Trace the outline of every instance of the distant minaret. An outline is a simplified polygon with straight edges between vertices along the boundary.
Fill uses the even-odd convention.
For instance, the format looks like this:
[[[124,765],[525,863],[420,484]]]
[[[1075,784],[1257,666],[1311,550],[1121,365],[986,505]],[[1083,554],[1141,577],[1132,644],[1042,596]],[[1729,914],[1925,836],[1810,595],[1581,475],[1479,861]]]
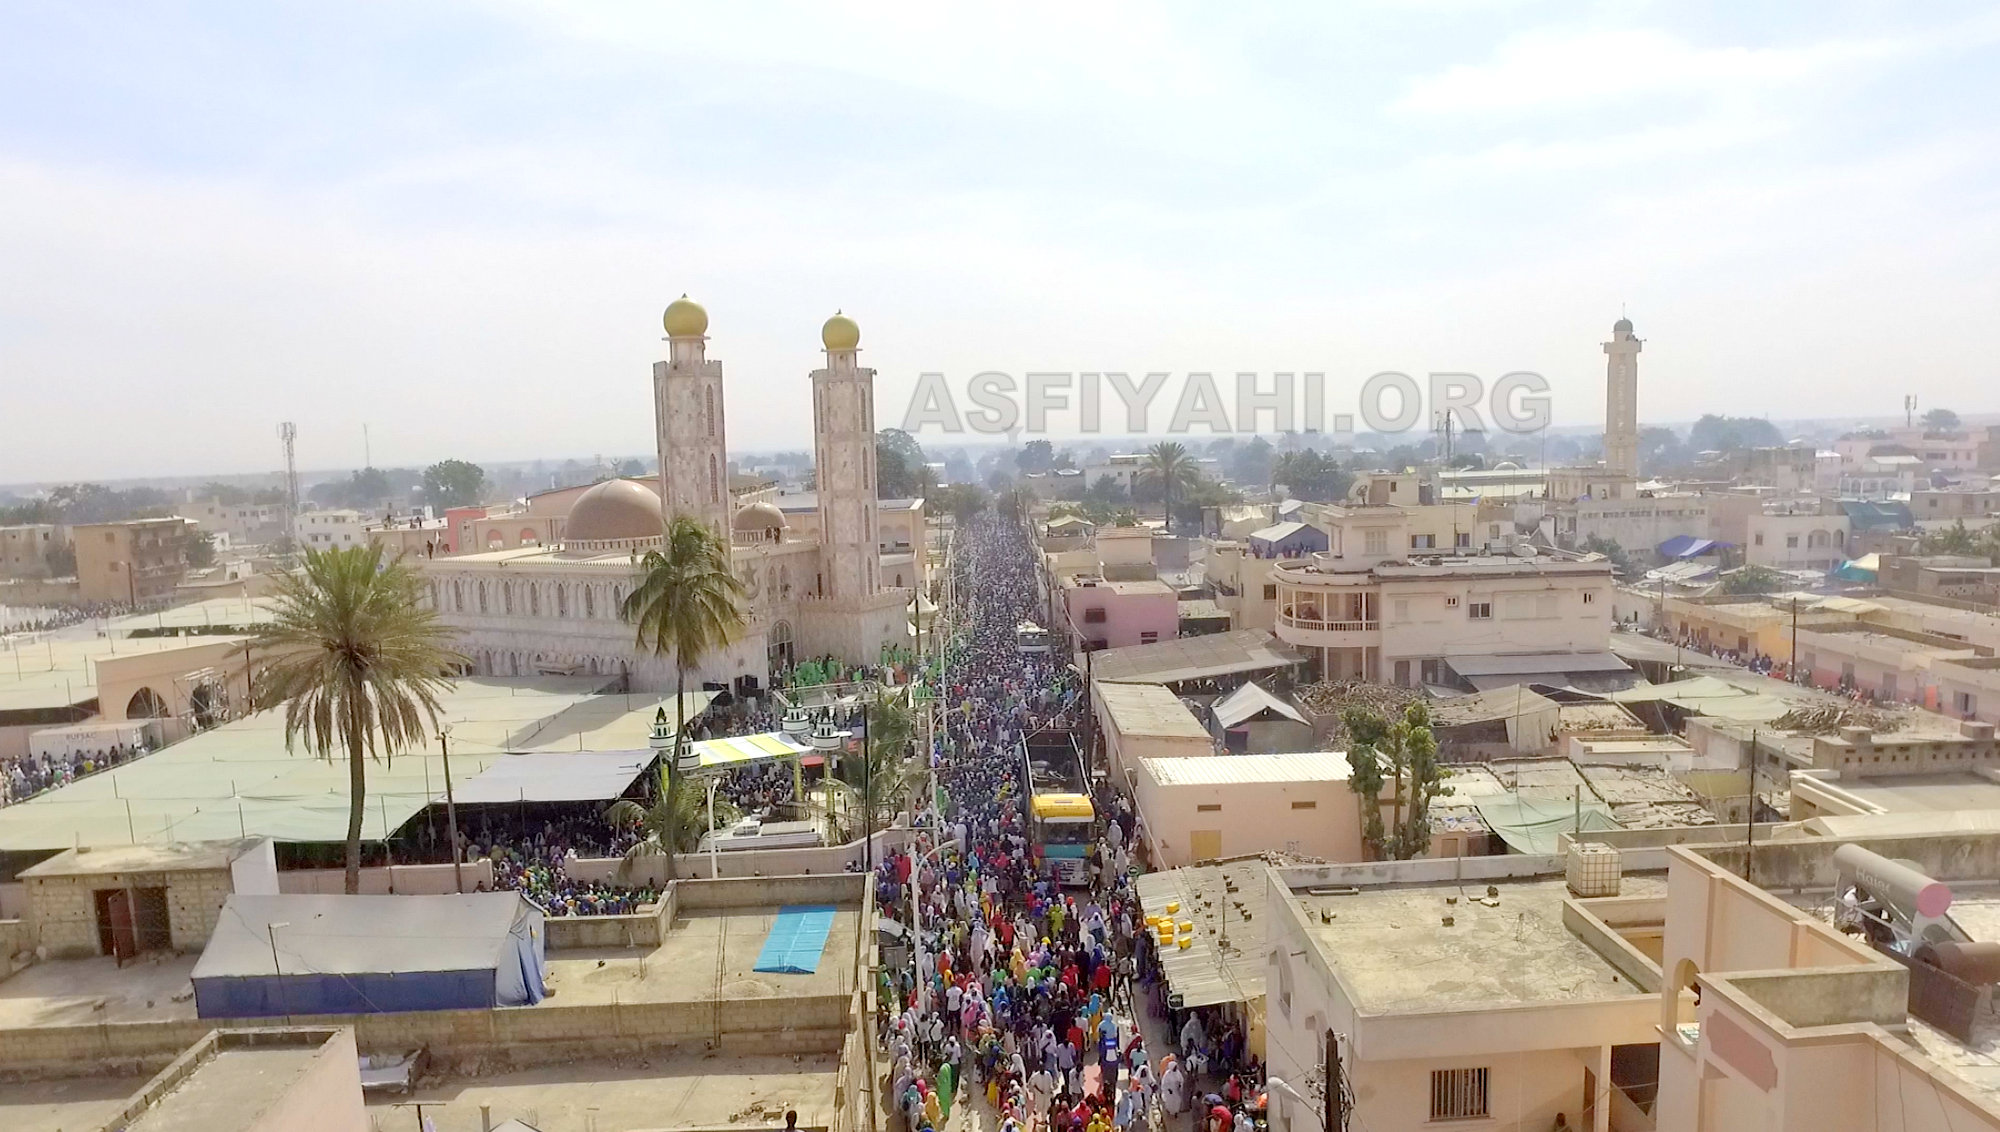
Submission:
[[[873,370],[857,366],[859,326],[838,312],[823,325],[822,338],[828,365],[812,373],[818,510],[821,522],[822,580],[828,599],[851,600],[881,593],[877,533],[875,426],[873,416]]]
[[[655,407],[660,490],[665,516],[683,514],[698,518],[726,540],[730,517],[721,362],[704,357],[708,316],[703,308],[683,295],[668,306],[662,319],[669,345],[669,359],[654,364]]]
[[[1637,358],[1643,343],[1633,335],[1633,325],[1629,319],[1622,317],[1614,323],[1612,340],[1602,345],[1608,357],[1606,416],[1604,435],[1604,462],[1607,472],[1636,477],[1638,473]]]

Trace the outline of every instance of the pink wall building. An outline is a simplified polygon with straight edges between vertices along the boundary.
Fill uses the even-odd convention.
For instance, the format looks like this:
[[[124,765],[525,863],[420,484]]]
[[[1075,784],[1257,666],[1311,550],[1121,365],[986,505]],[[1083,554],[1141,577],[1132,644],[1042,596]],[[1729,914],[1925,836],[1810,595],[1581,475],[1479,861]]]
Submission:
[[[1068,619],[1082,648],[1114,648],[1174,639],[1178,636],[1178,601],[1173,589],[1158,580],[1110,581],[1092,577],[1069,580],[1064,585]]]

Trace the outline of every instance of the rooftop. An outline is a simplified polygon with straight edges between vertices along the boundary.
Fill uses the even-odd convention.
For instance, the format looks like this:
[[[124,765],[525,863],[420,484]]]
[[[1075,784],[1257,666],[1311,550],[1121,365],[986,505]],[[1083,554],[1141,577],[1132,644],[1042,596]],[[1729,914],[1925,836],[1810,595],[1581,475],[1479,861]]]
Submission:
[[[300,1044],[261,1044],[214,1048],[166,1092],[147,1103],[135,1120],[122,1126],[124,1132],[221,1132],[252,1127],[312,1069],[323,1053],[318,1045]]]
[[[1844,777],[1825,784],[1889,812],[1980,810],[2000,808],[2000,782],[1969,772],[1942,772],[1938,773],[1872,777]]]
[[[176,606],[171,608],[109,619],[104,628],[110,636],[125,637],[140,633],[219,626],[249,628],[270,622],[274,599],[215,598]]]
[[[1480,885],[1438,884],[1365,888],[1346,896],[1295,891],[1323,960],[1334,967],[1362,1010],[1377,1013],[1400,1013],[1612,998],[1642,994],[1597,952],[1565,928],[1561,914],[1569,890],[1562,879],[1496,880],[1499,895],[1489,907]],[[1665,896],[1665,876],[1625,874],[1622,896]],[[1441,924],[1446,913],[1454,918],[1452,927]]]
[[[1224,755],[1209,757],[1173,757],[1142,760],[1151,776],[1163,785],[1173,786],[1320,781],[1344,781],[1352,774],[1345,752],[1330,752]]]
[[[258,845],[261,839],[250,838],[229,841],[182,844],[113,846],[105,848],[72,848],[20,872],[21,877],[38,878],[182,871],[211,871],[229,868],[232,863]]]
[[[1169,683],[1296,666],[1304,660],[1269,632],[1261,629],[1243,629],[1225,633],[1103,650],[1089,654],[1093,678],[1100,681]]]
[[[0,850],[64,850],[80,843],[99,848],[122,844],[162,845],[264,836],[287,842],[338,842],[344,839],[347,816],[345,766],[286,748],[281,713],[266,711],[190,737],[147,756],[0,810]],[[507,752],[639,750],[646,747],[657,696],[595,694],[604,677],[544,677],[516,679],[477,677],[458,680],[442,698],[442,722],[450,723],[453,776],[468,781]],[[364,839],[380,840],[443,793],[442,764],[435,743],[370,765]]]
[[[51,638],[33,642],[19,641],[0,649],[0,713],[15,711],[43,711],[85,704],[97,697],[97,664],[102,659],[173,651],[191,646],[244,639],[230,635],[206,635],[192,640],[183,638]]]
[[[1094,692],[1120,733],[1127,736],[1210,738],[1207,731],[1176,695],[1160,684],[1107,682],[1099,679]]]
[[[1189,947],[1162,949],[1161,958],[1170,991],[1181,996],[1183,1007],[1254,1001],[1265,994],[1265,905],[1267,889],[1267,866],[1260,857],[1146,874],[1136,880],[1142,912],[1194,924]],[[1231,761],[1227,759],[1193,760],[1149,760],[1149,762],[1198,762]],[[1228,947],[1220,942],[1226,929]]]

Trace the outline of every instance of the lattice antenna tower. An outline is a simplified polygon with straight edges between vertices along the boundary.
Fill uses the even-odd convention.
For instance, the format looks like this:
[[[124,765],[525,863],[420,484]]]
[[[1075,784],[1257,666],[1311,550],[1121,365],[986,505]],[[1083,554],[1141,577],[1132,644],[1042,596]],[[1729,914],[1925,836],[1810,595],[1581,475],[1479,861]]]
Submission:
[[[284,488],[286,505],[285,522],[285,534],[294,548],[297,544],[296,523],[299,506],[299,484],[295,452],[297,429],[295,423],[287,421],[279,424],[278,433],[283,448],[284,468]]]

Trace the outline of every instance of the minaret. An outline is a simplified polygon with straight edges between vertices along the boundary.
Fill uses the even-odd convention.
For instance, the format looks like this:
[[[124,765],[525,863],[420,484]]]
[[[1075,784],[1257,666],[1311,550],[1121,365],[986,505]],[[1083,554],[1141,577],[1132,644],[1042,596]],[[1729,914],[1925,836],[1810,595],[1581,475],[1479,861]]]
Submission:
[[[653,373],[661,497],[665,516],[683,514],[697,518],[727,540],[730,515],[721,363],[704,357],[708,318],[704,309],[684,296],[668,305],[662,319],[669,346],[668,359],[655,363]]]
[[[1629,319],[1622,317],[1614,323],[1612,340],[1604,343],[1603,348],[1608,358],[1606,412],[1603,446],[1606,472],[1634,477],[1638,476],[1637,357],[1643,343],[1633,335],[1633,325]]]
[[[873,415],[873,370],[857,366],[859,326],[838,312],[823,325],[822,338],[828,365],[812,373],[814,405],[815,457],[824,597],[850,601],[881,593],[877,529],[875,433]]]

